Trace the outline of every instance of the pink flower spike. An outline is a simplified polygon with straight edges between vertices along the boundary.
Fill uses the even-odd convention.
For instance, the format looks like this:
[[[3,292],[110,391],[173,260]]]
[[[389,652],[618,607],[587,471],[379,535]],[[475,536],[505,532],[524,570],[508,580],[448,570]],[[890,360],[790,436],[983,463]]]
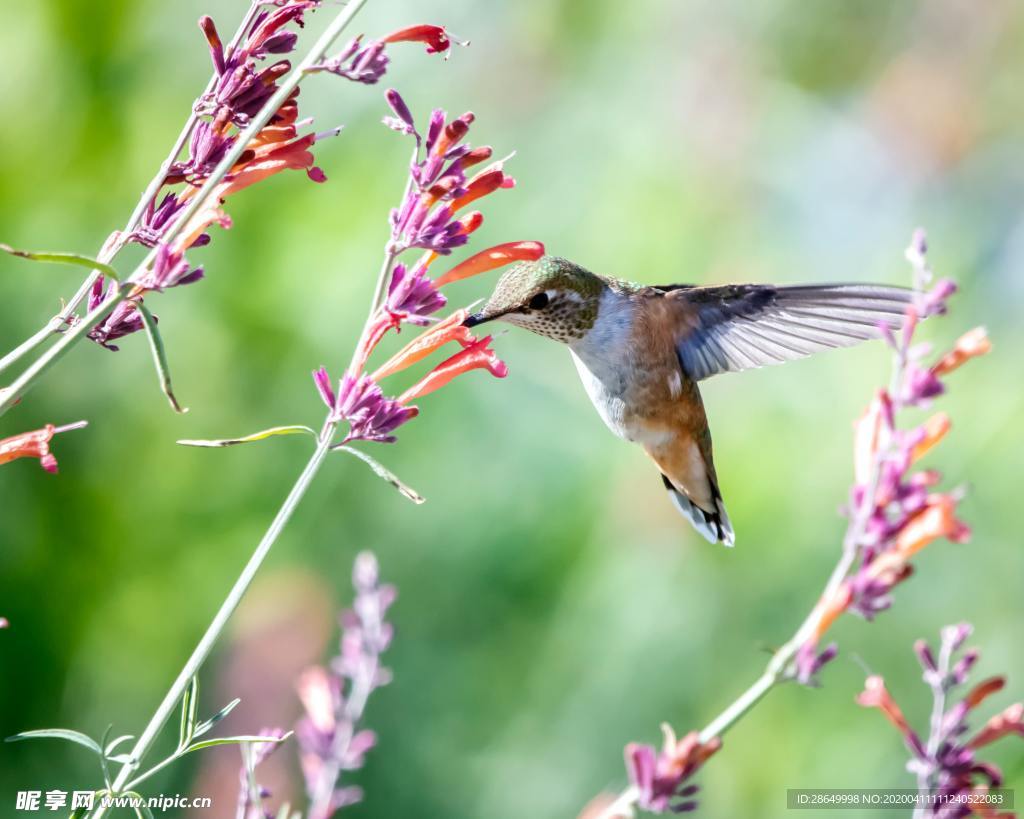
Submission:
[[[546,249],[542,243],[533,241],[507,243],[495,246],[481,252],[465,260],[435,280],[435,287],[441,287],[449,283],[471,277],[507,264],[514,261],[536,261],[544,255]]]
[[[474,369],[487,369],[494,377],[503,378],[509,373],[507,367],[489,346],[492,340],[492,336],[485,336],[440,364],[423,379],[407,391],[398,400],[403,404],[422,397],[444,386],[457,376]]]

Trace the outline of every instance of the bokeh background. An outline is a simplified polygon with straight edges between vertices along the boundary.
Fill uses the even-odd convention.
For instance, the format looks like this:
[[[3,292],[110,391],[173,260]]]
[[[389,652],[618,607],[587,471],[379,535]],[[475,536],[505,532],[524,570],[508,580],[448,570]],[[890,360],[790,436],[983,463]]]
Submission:
[[[1009,691],[992,702],[1001,709],[1024,690],[1021,506],[1024,393],[1020,390],[1024,162],[1024,10],[1012,0],[851,3],[835,0],[748,3],[572,0],[370,3],[355,29],[373,34],[429,19],[474,42],[445,63],[413,47],[395,48],[389,79],[422,117],[433,106],[475,111],[474,141],[513,151],[518,188],[490,199],[476,245],[531,238],[592,269],[650,283],[841,280],[907,282],[902,252],[915,225],[929,228],[934,268],[963,285],[951,315],[923,331],[940,344],[979,322],[988,325],[996,351],[951,378],[954,431],[931,462],[971,490],[962,512],[976,530],[972,544],[930,546],[890,612],[873,625],[847,617],[835,630],[843,652],[818,690],[779,689],[728,735],[724,752],[700,775],[707,816],[784,816],[786,787],[910,787],[901,740],[879,715],[853,705],[867,667],[883,674],[912,719],[924,720],[929,703],[910,644],[949,622],[972,620],[983,655],[979,673],[1009,673]],[[611,437],[591,410],[566,351],[514,330],[498,340],[512,375],[502,383],[475,373],[423,402],[423,415],[377,456],[430,499],[422,508],[407,503],[354,460],[340,458],[321,473],[204,673],[203,710],[244,698],[223,730],[242,733],[296,719],[295,674],[335,649],[335,613],[351,599],[350,566],[358,549],[376,549],[386,577],[399,585],[392,685],[374,696],[367,716],[381,743],[351,782],[366,789],[366,800],[346,816],[505,817],[572,817],[595,792],[625,784],[621,748],[628,739],[656,740],[662,719],[682,729],[703,725],[751,681],[809,608],[836,556],[850,471],[851,421],[887,372],[887,353],[877,344],[786,366],[715,379],[705,386],[722,486],[739,538],[735,551],[710,547],[676,516],[643,454]],[[229,436],[280,423],[317,423],[323,413],[308,373],[319,364],[343,367],[361,321],[407,158],[407,143],[380,125],[383,91],[319,77],[303,86],[303,112],[346,131],[318,151],[328,185],[285,173],[231,200],[235,227],[192,255],[209,273],[203,284],[154,298],[186,416],[171,414],[157,388],[144,338],[131,337],[116,355],[82,344],[2,424],[0,435],[86,417],[91,427],[56,440],[60,477],[22,460],[0,470],[0,608],[13,624],[0,638],[0,732],[55,726],[137,733],[167,688],[308,455],[298,438],[217,452],[176,447],[176,438]],[[245,5],[227,0],[43,0],[4,4],[1,15],[0,239],[17,245],[95,252],[109,231],[123,223],[210,72],[196,18],[210,12],[229,31]],[[38,327],[78,283],[77,272],[0,259],[0,347],[9,348]],[[76,746],[26,743],[0,746],[0,813],[13,816],[15,791],[95,787],[91,755]],[[238,751],[228,748],[193,757],[152,781],[151,792],[214,794],[216,816],[233,816]],[[263,776],[279,796],[301,799],[293,748],[282,750]],[[1013,786],[1024,786],[1022,744],[1008,739],[991,752]],[[485,295],[493,279],[463,283],[449,295],[466,302]]]

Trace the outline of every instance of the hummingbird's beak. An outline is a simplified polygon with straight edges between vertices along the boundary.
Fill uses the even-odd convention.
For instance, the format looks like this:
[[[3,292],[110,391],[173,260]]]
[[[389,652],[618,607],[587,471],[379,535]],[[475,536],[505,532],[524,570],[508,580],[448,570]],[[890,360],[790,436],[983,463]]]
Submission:
[[[470,315],[462,322],[463,326],[472,328],[490,320],[491,318],[481,311]]]

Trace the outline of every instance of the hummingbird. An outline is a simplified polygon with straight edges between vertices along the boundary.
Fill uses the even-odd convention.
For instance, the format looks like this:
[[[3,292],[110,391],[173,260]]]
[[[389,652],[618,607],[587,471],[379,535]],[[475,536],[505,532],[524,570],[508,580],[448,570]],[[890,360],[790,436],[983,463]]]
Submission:
[[[816,284],[789,286],[754,284],[646,286],[595,274],[563,258],[545,256],[536,261],[519,263],[505,272],[481,310],[467,317],[463,324],[471,327],[499,319],[566,345],[589,397],[606,425],[616,436],[640,445],[659,468],[662,481],[675,507],[707,541],[733,546],[736,539],[720,492],[713,458],[711,434],[698,383],[719,373],[739,371],[806,357],[821,350],[850,346],[881,335],[881,326],[900,327],[913,291],[876,284]]]

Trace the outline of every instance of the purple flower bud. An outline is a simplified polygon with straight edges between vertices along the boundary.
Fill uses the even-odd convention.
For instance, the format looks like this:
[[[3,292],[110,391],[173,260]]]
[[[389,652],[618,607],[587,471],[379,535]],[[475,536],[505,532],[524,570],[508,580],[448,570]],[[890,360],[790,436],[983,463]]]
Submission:
[[[950,675],[954,685],[961,685],[966,681],[971,670],[981,655],[977,650],[972,649],[966,652],[953,668]]]
[[[418,145],[420,141],[420,134],[416,131],[413,117],[409,108],[397,90],[389,88],[385,95],[387,103],[396,116],[383,119],[385,124],[398,131],[414,136]]]
[[[816,686],[818,683],[816,678],[818,673],[825,665],[833,660],[838,654],[838,647],[836,643],[831,643],[818,654],[815,642],[808,642],[799,649],[794,659],[794,664],[796,671],[796,680],[803,685]]]
[[[937,670],[937,667],[934,656],[929,646],[925,640],[920,639],[914,642],[914,650],[924,670],[933,672]]]
[[[322,399],[329,409],[333,411],[336,405],[336,398],[332,387],[331,380],[325,367],[321,366],[319,369],[313,372],[313,378],[318,391]]]
[[[942,642],[944,646],[948,645],[948,649],[951,653],[957,651],[972,633],[973,627],[967,622],[957,624],[943,627],[940,633]]]
[[[167,245],[162,243],[157,246],[157,251],[151,268],[145,271],[138,279],[133,281],[145,290],[154,291],[161,291],[168,288],[190,284],[200,280],[203,276],[203,270],[201,266],[192,270],[182,254],[172,252]]]

